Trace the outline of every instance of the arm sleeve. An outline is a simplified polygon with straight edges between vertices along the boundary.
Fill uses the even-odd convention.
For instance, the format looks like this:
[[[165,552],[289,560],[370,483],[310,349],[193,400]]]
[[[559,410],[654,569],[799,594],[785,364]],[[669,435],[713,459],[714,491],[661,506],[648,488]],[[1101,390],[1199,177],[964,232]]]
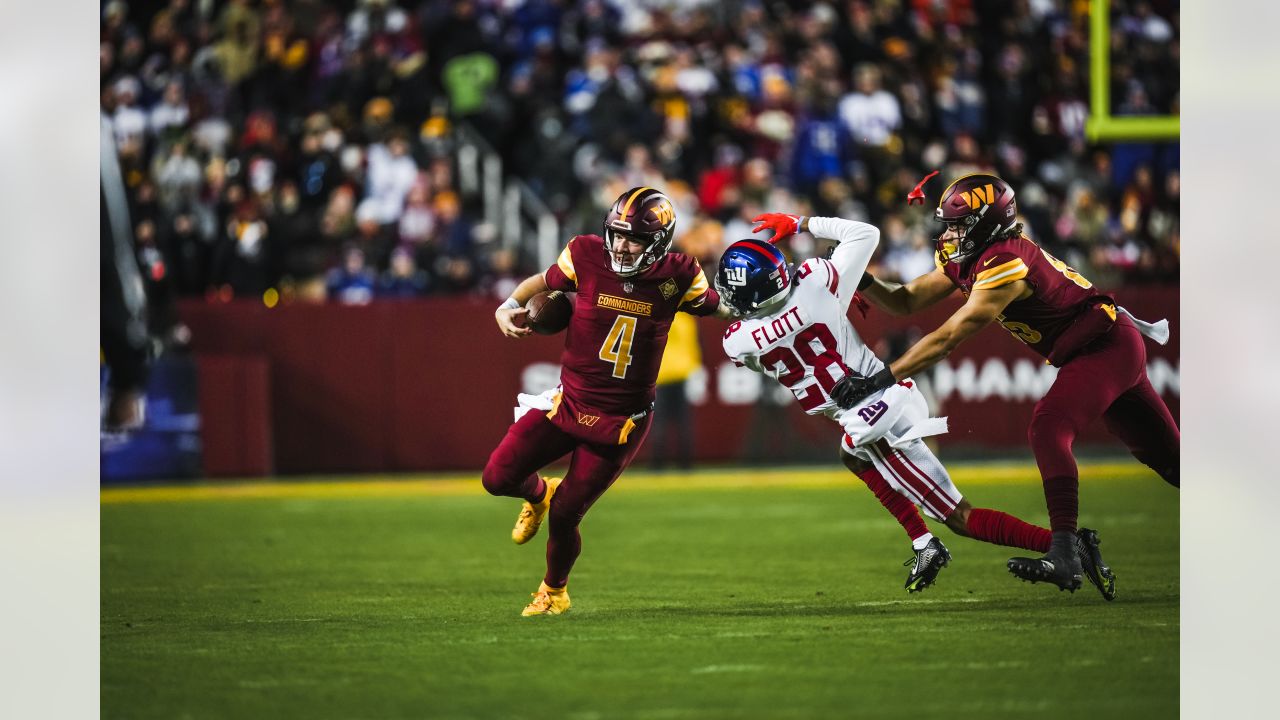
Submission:
[[[720,303],[720,298],[716,290],[708,288],[704,293],[695,300],[684,303],[680,308],[681,311],[697,316],[712,316],[716,311]]]
[[[573,241],[571,240],[565,247],[555,264],[549,267],[543,274],[548,287],[552,290],[558,290],[566,292],[572,292],[577,290],[576,272],[573,261],[572,253]]]
[[[834,239],[840,242],[830,258],[838,276],[838,287],[837,296],[846,311],[857,289],[857,285],[878,245],[880,234],[878,227],[862,222],[837,218],[811,217],[808,222],[808,231],[816,237]]]
[[[708,316],[714,314],[719,304],[719,295],[710,285],[701,267],[695,260],[693,264],[695,272],[688,288],[682,297],[678,310],[697,316]]]

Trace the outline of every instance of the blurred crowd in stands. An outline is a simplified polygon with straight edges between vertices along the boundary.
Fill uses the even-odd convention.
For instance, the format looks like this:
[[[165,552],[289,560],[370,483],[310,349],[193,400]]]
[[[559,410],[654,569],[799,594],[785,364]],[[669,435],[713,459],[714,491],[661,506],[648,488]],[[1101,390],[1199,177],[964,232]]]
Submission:
[[[974,170],[994,170],[1014,186],[1028,234],[1104,287],[1143,282],[1177,282],[1179,261],[1179,164],[1177,143],[1089,144],[1083,130],[1090,109],[1087,0],[836,0],[829,2],[621,0],[159,0],[112,0],[101,5],[101,107],[112,126],[129,194],[139,259],[153,295],[361,302],[383,297],[473,293],[504,297],[518,277],[538,269],[531,236],[507,247],[479,192],[467,192],[459,182],[459,129],[469,128],[501,156],[509,181],[522,181],[559,219],[564,236],[597,231],[608,204],[629,186],[663,187],[678,205],[678,246],[712,265],[724,245],[750,235],[751,217],[768,210],[864,219],[883,227],[879,273],[909,279],[932,269],[933,205],[950,179]],[[1112,115],[1175,115],[1179,112],[1179,12],[1176,0],[1113,0],[1110,38]],[[906,195],[926,173],[936,169],[925,206],[907,206]],[[795,254],[818,251],[800,239]]]

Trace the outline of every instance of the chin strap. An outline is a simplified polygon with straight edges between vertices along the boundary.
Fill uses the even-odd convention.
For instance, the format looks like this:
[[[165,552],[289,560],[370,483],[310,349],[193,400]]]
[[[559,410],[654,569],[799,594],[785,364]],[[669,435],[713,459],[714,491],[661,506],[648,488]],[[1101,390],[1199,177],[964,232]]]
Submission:
[[[778,306],[786,301],[789,297],[794,286],[790,284],[786,290],[780,293],[762,303],[751,312],[751,316],[758,316],[770,313]]]

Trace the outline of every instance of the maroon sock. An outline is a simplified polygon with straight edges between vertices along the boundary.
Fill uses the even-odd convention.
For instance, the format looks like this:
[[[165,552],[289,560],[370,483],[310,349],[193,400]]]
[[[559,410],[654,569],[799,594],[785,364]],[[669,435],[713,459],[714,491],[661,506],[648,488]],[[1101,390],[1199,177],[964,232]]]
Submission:
[[[528,477],[522,481],[519,487],[519,496],[532,504],[536,504],[542,501],[548,488],[546,484],[541,478],[538,473],[533,473]]]
[[[896,518],[913,541],[929,532],[915,505],[903,495],[895,491],[884,479],[880,472],[874,468],[870,468],[857,475],[873,492],[882,505]]]
[[[549,528],[546,552],[546,573],[543,580],[549,587],[567,587],[568,576],[581,550],[581,534],[576,524],[567,528],[558,526],[554,517]]]
[[[968,518],[967,527],[973,538],[995,544],[1021,548],[1038,552],[1045,552],[1049,551],[1052,535],[1048,529],[1032,525],[1018,518],[998,510],[976,508],[971,510]]]
[[[1053,412],[1038,412],[1033,417],[1028,435],[1042,480],[1051,527],[1053,531],[1075,532],[1078,512],[1078,472],[1072,449],[1077,430],[1076,422],[1072,418]]]
[[[543,496],[547,494],[547,483],[543,482],[543,478],[539,477],[538,473],[530,473],[530,476],[521,481],[516,487],[516,492],[511,493],[511,495],[536,505],[543,500]]]
[[[1043,480],[1044,492],[1050,520],[1050,528],[1054,531],[1065,531],[1073,533],[1077,530],[1078,510],[1078,478],[1074,475],[1069,476],[1047,477]]]

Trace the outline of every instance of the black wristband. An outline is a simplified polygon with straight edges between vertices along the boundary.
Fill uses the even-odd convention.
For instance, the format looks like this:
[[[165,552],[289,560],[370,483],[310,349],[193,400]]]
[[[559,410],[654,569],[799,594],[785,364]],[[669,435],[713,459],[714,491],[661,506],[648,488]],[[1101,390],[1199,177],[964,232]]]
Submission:
[[[874,283],[875,279],[869,272],[864,272],[862,277],[857,287],[858,292],[864,290],[872,284]]]
[[[897,381],[890,368],[887,364],[882,370],[873,375],[871,379],[876,390],[883,389],[893,386]]]

